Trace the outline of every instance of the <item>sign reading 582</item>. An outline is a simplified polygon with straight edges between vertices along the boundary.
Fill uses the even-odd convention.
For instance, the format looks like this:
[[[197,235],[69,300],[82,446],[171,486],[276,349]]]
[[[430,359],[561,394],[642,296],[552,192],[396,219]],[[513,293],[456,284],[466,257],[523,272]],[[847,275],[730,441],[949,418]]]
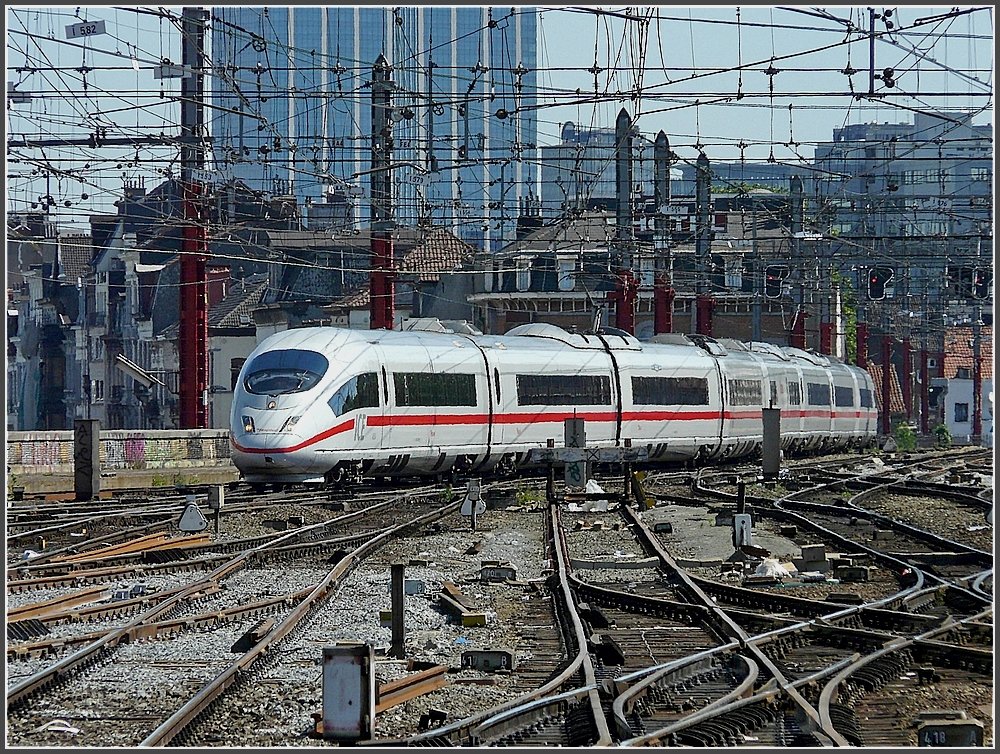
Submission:
[[[105,21],[101,20],[97,21],[85,21],[69,25],[65,27],[66,35],[66,39],[72,39],[97,35],[106,33]]]

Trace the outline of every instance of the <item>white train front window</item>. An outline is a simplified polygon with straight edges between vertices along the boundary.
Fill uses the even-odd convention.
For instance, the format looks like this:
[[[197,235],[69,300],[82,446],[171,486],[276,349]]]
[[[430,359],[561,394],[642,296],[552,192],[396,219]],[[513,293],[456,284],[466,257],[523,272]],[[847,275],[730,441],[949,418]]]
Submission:
[[[272,396],[306,391],[316,386],[328,369],[329,363],[323,355],[313,351],[289,349],[264,352],[254,358],[246,368],[245,389],[252,394]]]

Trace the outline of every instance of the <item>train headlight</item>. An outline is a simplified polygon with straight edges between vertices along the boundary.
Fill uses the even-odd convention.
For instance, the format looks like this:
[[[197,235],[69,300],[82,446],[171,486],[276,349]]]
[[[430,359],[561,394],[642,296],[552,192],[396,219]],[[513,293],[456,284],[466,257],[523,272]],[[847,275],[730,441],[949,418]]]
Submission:
[[[252,417],[244,415],[242,419],[244,431],[247,433],[251,433],[255,431],[254,421]]]
[[[299,420],[301,416],[293,416],[286,419],[282,426],[280,431],[285,431],[292,428]]]

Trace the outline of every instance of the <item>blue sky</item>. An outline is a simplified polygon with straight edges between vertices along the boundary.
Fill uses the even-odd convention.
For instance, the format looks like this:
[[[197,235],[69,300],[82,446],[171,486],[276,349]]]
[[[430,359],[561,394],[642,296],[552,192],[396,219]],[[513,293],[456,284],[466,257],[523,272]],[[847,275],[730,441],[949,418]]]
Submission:
[[[991,6],[951,18],[933,19],[950,8],[912,5],[892,9],[893,33],[876,41],[876,70],[893,67],[896,85],[890,90],[877,80],[876,91],[888,95],[878,102],[857,101],[849,94],[849,81],[857,92],[867,93],[869,56],[867,34],[846,34],[845,20],[868,31],[868,10],[863,7],[828,8],[840,21],[816,17],[811,7],[704,7],[631,8],[632,20],[563,8],[540,8],[539,82],[545,106],[539,112],[540,144],[557,142],[560,124],[570,119],[582,126],[613,127],[618,110],[624,105],[647,134],[664,129],[675,152],[694,160],[699,145],[714,160],[810,159],[816,142],[831,140],[833,128],[856,122],[912,122],[911,108],[970,112],[981,108],[974,123],[993,122],[994,17]],[[33,94],[31,101],[8,106],[7,133],[36,135],[69,134],[86,137],[96,122],[110,123],[119,134],[176,133],[178,106],[159,95],[177,91],[178,82],[153,79],[152,69],[162,56],[180,62],[179,34],[169,21],[131,11],[94,6],[54,8],[7,9],[8,87]],[[60,221],[82,225],[90,213],[111,211],[124,179],[145,178],[148,187],[160,182],[164,170],[178,170],[173,151],[160,149],[126,150],[76,148],[73,152],[21,150],[30,162],[8,162],[8,211],[25,211],[44,191],[44,181],[32,173],[43,158],[73,174],[49,178]],[[65,44],[64,26],[82,18],[106,21],[108,33],[79,46]],[[596,80],[598,94],[624,93],[605,102],[555,106],[557,102],[594,96],[594,63],[601,69]],[[25,52],[39,65],[60,71],[23,71]],[[82,88],[81,66],[88,66],[86,93]],[[620,6],[601,6],[605,10],[623,14]],[[877,20],[877,31],[886,32],[885,19]],[[841,72],[849,66],[859,72],[849,77]],[[641,86],[642,96],[627,96]]]

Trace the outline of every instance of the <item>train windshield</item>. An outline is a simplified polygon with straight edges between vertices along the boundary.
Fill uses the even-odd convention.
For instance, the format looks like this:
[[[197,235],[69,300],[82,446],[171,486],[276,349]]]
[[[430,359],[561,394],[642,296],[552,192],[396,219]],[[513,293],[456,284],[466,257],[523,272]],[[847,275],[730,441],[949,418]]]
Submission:
[[[248,392],[261,395],[276,395],[307,391],[316,385],[327,371],[329,364],[325,356],[313,351],[288,349],[265,352],[259,355],[248,365],[244,384]]]

